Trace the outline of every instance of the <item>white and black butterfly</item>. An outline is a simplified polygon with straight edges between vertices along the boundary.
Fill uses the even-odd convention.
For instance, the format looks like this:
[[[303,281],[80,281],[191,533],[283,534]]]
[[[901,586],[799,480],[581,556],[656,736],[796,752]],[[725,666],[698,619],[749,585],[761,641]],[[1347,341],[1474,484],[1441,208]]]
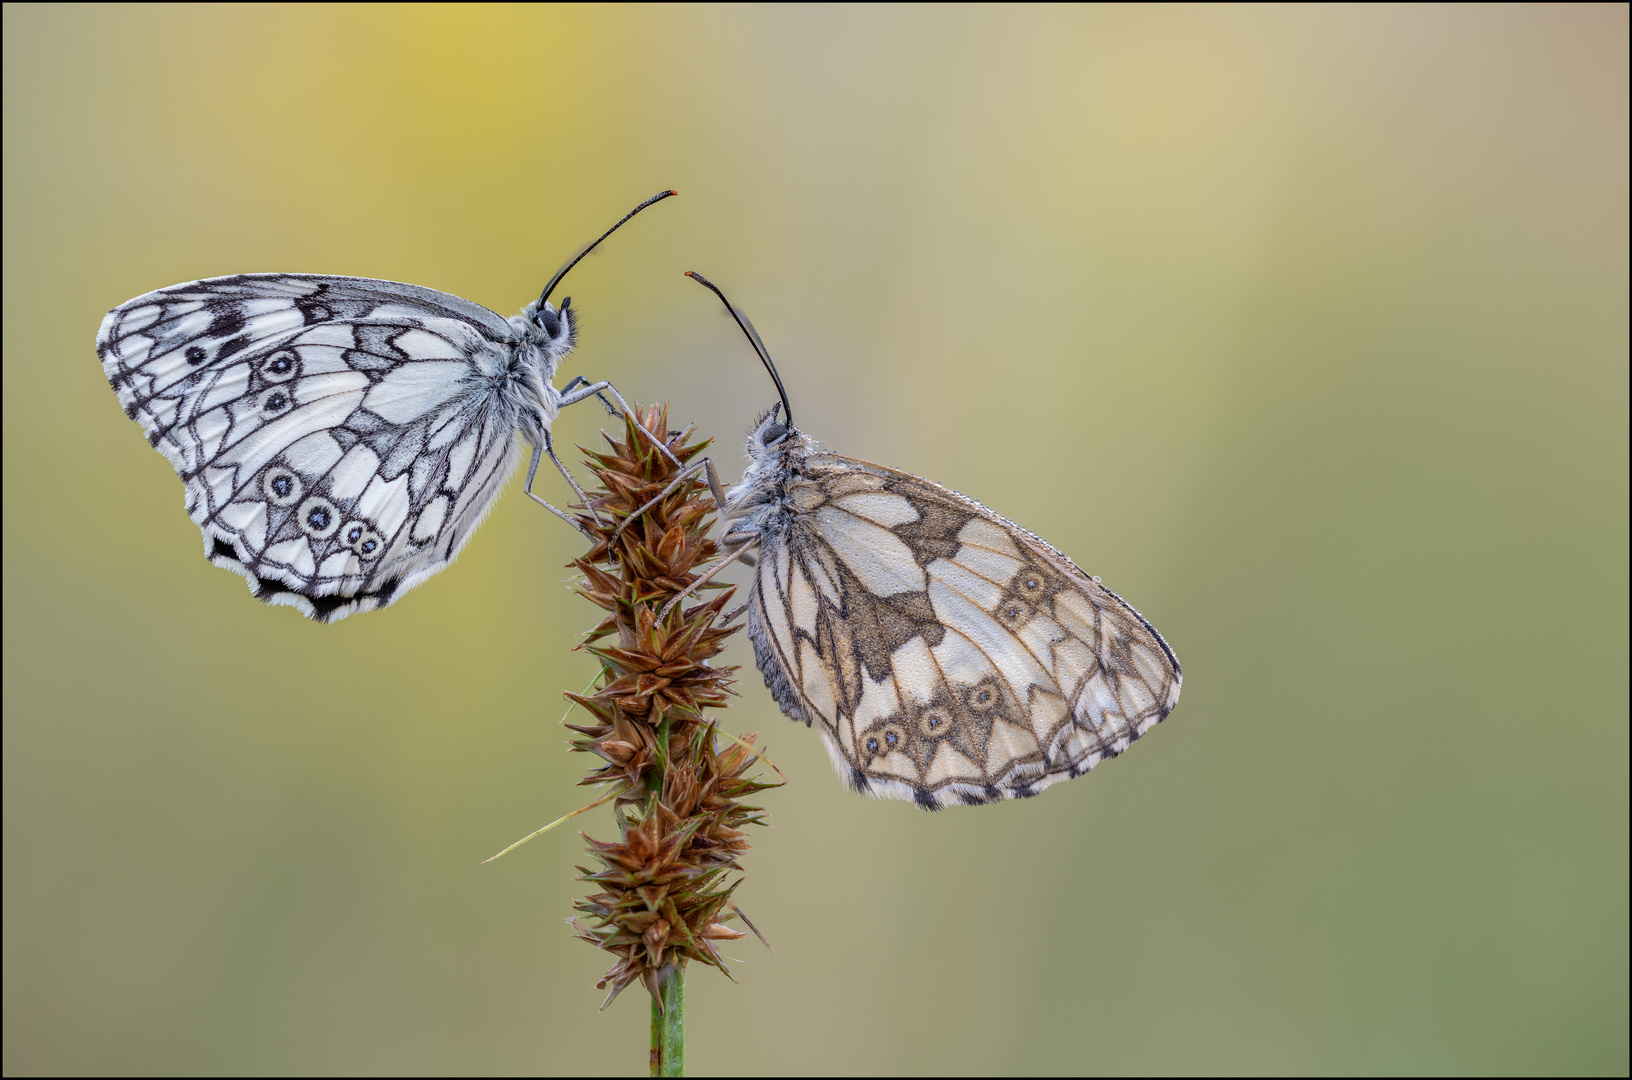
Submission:
[[[686,591],[696,589],[733,558],[758,555],[747,609],[757,666],[783,713],[818,729],[842,778],[857,791],[914,801],[926,809],[1035,795],[1050,784],[1078,776],[1126,749],[1174,709],[1183,683],[1179,661],[1159,633],[1136,610],[1052,546],[971,499],[910,473],[823,451],[793,425],[782,383],[750,322],[725,301],[771,373],[783,400],[760,419],[747,440],[748,468],[726,497],[724,543],[735,552]]]
[[[552,384],[558,365],[574,346],[578,325],[568,297],[557,311],[548,296],[574,264],[637,212],[676,192],[666,191],[644,202],[562,267],[535,301],[510,319],[460,297],[410,284],[351,277],[293,274],[244,274],[175,285],[133,299],[108,312],[97,335],[97,352],[123,408],[175,467],[185,484],[187,511],[201,529],[208,560],[244,575],[257,599],[290,606],[323,623],[386,605],[454,560],[517,463],[517,435],[534,447],[525,485],[531,497],[572,524],[578,523],[530,491],[542,454],[548,454],[583,502],[583,493],[552,450],[550,425],[562,407],[608,392],[624,403],[611,384],[575,378],[559,391]]]

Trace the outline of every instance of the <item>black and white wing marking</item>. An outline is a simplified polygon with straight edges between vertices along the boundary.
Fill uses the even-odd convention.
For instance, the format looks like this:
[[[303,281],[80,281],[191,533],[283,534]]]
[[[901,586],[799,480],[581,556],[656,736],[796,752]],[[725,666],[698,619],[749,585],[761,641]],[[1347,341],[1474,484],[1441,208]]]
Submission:
[[[105,316],[96,343],[105,373],[125,410],[176,468],[185,485],[187,511],[202,530],[207,559],[244,575],[259,600],[294,606],[313,619],[331,623],[351,613],[383,606],[450,563],[492,502],[515,463],[518,402],[507,387],[516,331],[497,313],[452,295],[408,284],[329,275],[251,274],[203,280],[162,289],[128,301]]]
[[[1118,754],[1167,716],[1178,700],[1183,674],[1170,647],[1138,612],[1037,537],[962,495],[911,474],[832,454],[817,453],[783,482],[789,510],[785,524],[764,537],[751,599],[749,628],[758,666],[784,713],[818,728],[841,775],[858,791],[915,801],[926,809],[1030,796]]]

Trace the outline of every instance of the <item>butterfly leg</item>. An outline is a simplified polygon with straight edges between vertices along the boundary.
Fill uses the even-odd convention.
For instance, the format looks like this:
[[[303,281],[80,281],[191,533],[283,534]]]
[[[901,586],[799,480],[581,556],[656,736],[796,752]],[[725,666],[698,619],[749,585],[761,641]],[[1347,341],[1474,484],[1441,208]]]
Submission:
[[[712,494],[719,509],[723,512],[727,504],[724,492],[711,460],[706,458],[685,468],[657,495],[638,508],[625,519],[608,539],[608,546],[613,547],[625,528],[664,499],[683,483],[694,478],[698,470],[703,470]]]
[[[673,596],[659,612],[658,620],[659,624],[675,606],[687,595],[694,592],[709,582],[730,564],[745,556],[749,550],[759,544],[761,537],[755,534],[701,577]]]
[[[588,384],[571,394],[563,393],[558,405],[562,407],[582,401],[592,396],[599,397],[602,390],[608,393],[617,401],[618,405],[633,421],[635,425],[651,442],[658,449],[676,465],[682,464],[668,447],[665,441],[660,439],[642,425],[633,410],[609,382],[603,381],[598,383]]]
[[[590,384],[588,379],[580,375],[572,378],[560,391],[563,396],[567,395],[577,386]],[[620,415],[610,402],[598,392],[594,395],[600,400],[610,415],[615,417]],[[573,396],[572,401],[581,400]]]
[[[544,448],[540,445],[534,447],[528,471],[525,487],[526,494],[537,503],[564,520],[578,530],[586,535],[592,535],[583,525],[574,518],[533,493],[531,488],[538,469]]]
[[[574,478],[557,456],[553,449],[553,441],[549,427],[545,427],[542,434],[543,450],[547,454],[577,495],[581,505],[586,509],[597,524],[601,524],[601,519],[591,504],[589,500]],[[537,458],[537,449],[535,448],[535,462]]]
[[[615,547],[617,541],[626,528],[653,507],[659,503],[681,485],[694,477],[697,472],[708,462],[706,461],[697,463],[684,469],[658,494],[639,507],[620,523],[608,540],[608,548]]]

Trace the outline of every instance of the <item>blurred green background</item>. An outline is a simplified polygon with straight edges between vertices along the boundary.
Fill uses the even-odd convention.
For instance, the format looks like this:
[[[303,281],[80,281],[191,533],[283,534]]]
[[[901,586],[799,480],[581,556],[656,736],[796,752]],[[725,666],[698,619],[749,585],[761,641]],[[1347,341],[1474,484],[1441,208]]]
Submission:
[[[696,1073],[1625,1072],[1628,1068],[1627,462],[1627,7],[1189,8],[140,8],[7,5],[4,12],[4,1072],[640,1073],[647,1002],[636,990],[598,1016],[603,956],[568,936],[579,840],[565,828],[488,867],[480,859],[585,799],[556,721],[593,668],[569,646],[600,614],[562,588],[576,536],[511,491],[456,565],[390,610],[323,627],[252,601],[239,577],[207,566],[173,471],[121,414],[92,349],[102,313],[149,288],[232,271],[299,270],[415,281],[513,313],[573,249],[658,188],[680,189],[572,274],[583,344],[572,365],[717,434],[728,479],[738,472],[740,431],[774,394],[730,322],[682,270],[708,273],[751,313],[780,362],[804,427],[828,446],[947,482],[1040,533],[1137,604],[1175,645],[1188,679],[1175,715],[1125,758],[1036,800],[932,815],[847,794],[812,734],[781,719],[749,664],[731,726],[764,730],[786,772],[739,898],[779,951],[738,943],[740,986],[704,970],[692,976],[690,1064]],[[558,421],[560,442],[594,444],[604,414],[583,406]]]

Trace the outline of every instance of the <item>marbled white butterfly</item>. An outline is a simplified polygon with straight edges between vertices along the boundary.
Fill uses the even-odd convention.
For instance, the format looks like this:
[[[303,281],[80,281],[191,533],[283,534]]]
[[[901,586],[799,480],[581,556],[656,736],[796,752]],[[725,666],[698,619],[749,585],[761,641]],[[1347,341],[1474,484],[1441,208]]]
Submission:
[[[551,446],[551,424],[562,407],[608,392],[624,403],[611,384],[575,378],[558,391],[552,384],[558,366],[576,342],[576,316],[568,297],[557,310],[548,297],[574,264],[636,213],[676,192],[666,191],[641,204],[561,267],[536,300],[510,319],[460,297],[409,284],[352,277],[265,273],[213,278],[160,289],[121,304],[104,317],[96,342],[105,373],[124,408],[175,467],[185,484],[187,511],[201,529],[208,560],[244,575],[257,599],[292,606],[322,623],[387,605],[452,562],[492,504],[517,461],[517,435],[533,446],[525,490],[535,501],[579,526],[530,490],[543,453],[549,455],[583,502],[584,496]]]
[[[818,729],[841,776],[855,791],[913,801],[926,809],[1030,796],[1118,754],[1169,714],[1178,700],[1182,679],[1179,661],[1158,632],[1136,610],[1046,542],[971,499],[913,474],[824,451],[792,424],[786,393],[752,324],[706,279],[691,275],[720,295],[770,371],[782,400],[758,421],[747,441],[748,468],[726,497],[724,542],[738,558],[757,548],[749,606],[749,631],[758,667],[783,713]]]

